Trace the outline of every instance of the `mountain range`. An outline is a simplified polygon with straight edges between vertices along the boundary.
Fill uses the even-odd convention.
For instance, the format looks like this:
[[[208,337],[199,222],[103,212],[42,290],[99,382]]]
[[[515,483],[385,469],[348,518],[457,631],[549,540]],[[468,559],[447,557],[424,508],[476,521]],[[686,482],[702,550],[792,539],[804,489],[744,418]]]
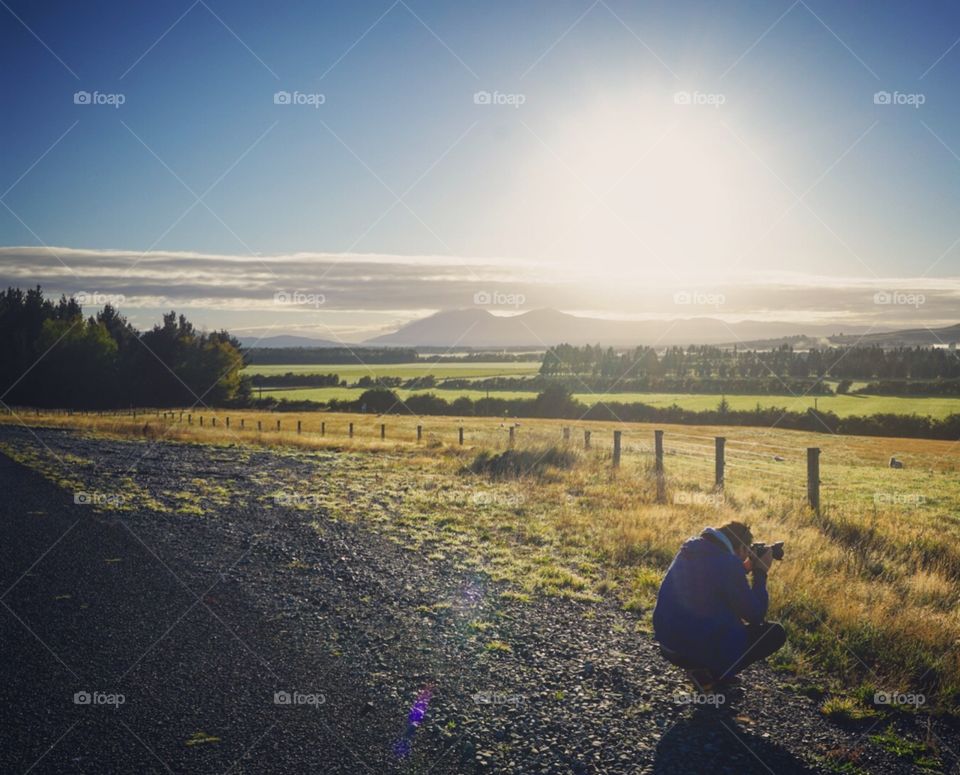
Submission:
[[[469,308],[439,312],[403,325],[396,331],[371,338],[349,347],[371,347],[398,346],[427,348],[521,348],[542,349],[562,343],[578,345],[591,344],[618,347],[706,344],[763,349],[789,344],[798,349],[847,345],[912,346],[941,346],[960,341],[960,324],[937,329],[888,330],[877,332],[865,325],[803,324],[789,322],[748,320],[732,323],[709,317],[631,321],[576,316],[552,309],[540,309],[509,316],[495,315],[485,309]],[[326,348],[345,347],[343,343],[303,336],[279,335],[260,339],[248,338],[241,340],[245,347],[269,348],[290,347]]]
[[[841,332],[839,325],[805,325],[787,322],[749,321],[729,323],[713,318],[704,317],[663,320],[629,321],[576,316],[551,309],[534,310],[510,316],[497,316],[483,309],[462,309],[440,312],[405,325],[396,331],[367,340],[365,345],[470,347],[520,347],[543,348],[561,343],[580,345],[597,343],[615,347],[645,345],[658,346],[701,344],[730,344],[750,340],[771,339],[802,334],[818,337],[828,337],[839,334],[860,334],[870,329],[866,326],[845,326]]]

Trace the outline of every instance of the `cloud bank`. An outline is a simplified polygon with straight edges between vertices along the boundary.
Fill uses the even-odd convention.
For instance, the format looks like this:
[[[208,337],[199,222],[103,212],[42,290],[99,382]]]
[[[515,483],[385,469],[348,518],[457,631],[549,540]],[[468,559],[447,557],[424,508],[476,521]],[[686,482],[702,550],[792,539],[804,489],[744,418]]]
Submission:
[[[118,300],[120,309],[138,323],[156,320],[157,310],[184,309],[204,325],[248,332],[269,330],[339,335],[355,340],[438,310],[484,305],[497,314],[549,307],[577,314],[629,319],[711,317],[734,321],[746,319],[875,326],[879,328],[935,326],[958,322],[960,277],[914,277],[884,278],[812,276],[795,273],[769,273],[713,278],[682,286],[644,277],[642,271],[626,276],[600,278],[543,263],[426,255],[299,253],[276,255],[232,255],[189,252],[30,247],[0,247],[0,283],[23,287],[41,284],[49,294],[81,295],[93,310],[106,296]]]

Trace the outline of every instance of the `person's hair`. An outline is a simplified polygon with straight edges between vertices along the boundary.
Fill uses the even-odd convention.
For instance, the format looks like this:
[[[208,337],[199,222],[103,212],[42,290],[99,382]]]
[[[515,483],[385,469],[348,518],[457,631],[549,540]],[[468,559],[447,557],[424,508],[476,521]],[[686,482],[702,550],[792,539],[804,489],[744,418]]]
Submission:
[[[732,521],[718,528],[728,539],[736,552],[739,548],[749,550],[753,542],[753,538],[749,526],[741,522],[736,521]]]

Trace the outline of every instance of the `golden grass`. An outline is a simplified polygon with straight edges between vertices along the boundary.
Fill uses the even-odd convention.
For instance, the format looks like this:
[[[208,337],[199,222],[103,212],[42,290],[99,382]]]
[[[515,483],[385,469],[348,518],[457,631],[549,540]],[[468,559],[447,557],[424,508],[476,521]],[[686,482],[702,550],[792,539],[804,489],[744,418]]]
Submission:
[[[481,450],[506,450],[513,420],[306,413],[204,412],[204,428],[193,411],[193,424],[155,416],[5,416],[0,421],[72,428],[109,436],[220,444],[246,444],[359,453],[376,472],[376,487],[332,493],[323,503],[336,518],[369,520],[414,551],[467,568],[481,568],[496,578],[516,583],[509,595],[522,600],[531,594],[555,594],[587,600],[613,595],[630,610],[648,617],[662,573],[681,542],[706,526],[737,518],[750,523],[759,540],[786,540],[787,560],[776,565],[770,577],[772,615],[788,627],[791,644],[781,660],[797,672],[828,673],[839,688],[868,683],[888,691],[923,692],[949,706],[960,689],[960,446],[949,442],[823,435],[764,428],[665,426],[666,500],[658,504],[651,464],[653,425],[520,419],[515,428],[515,446],[528,451],[563,444],[562,427],[572,427],[570,446],[582,449],[584,428],[591,430],[593,447],[569,469],[554,469],[551,475],[494,481],[485,475],[463,473]],[[816,515],[805,505],[805,447],[820,447],[823,513]],[[713,436],[727,437],[727,486],[723,498],[713,493]],[[624,456],[620,470],[610,468],[611,431],[623,430]],[[892,454],[906,462],[903,471],[886,467]],[[380,423],[388,425],[386,441],[380,441]],[[416,442],[416,425],[423,425],[423,441]],[[458,428],[464,428],[465,446],[458,445]]]

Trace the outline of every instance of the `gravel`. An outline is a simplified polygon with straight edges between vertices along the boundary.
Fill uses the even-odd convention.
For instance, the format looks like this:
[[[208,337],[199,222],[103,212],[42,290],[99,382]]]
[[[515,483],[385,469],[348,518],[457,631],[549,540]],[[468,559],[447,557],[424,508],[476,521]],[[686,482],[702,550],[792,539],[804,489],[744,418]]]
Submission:
[[[95,439],[62,430],[0,427],[0,441],[18,454],[32,451],[58,462],[46,478],[0,454],[0,589],[3,743],[0,747],[1,772],[626,773],[913,772],[919,769],[869,740],[890,722],[847,729],[825,720],[814,701],[785,689],[787,680],[761,665],[745,672],[743,690],[728,693],[722,704],[692,703],[682,673],[664,662],[637,618],[613,605],[543,597],[527,603],[500,597],[506,586],[448,559],[429,559],[361,523],[331,519],[322,505],[276,502],[276,486],[319,474],[335,489],[356,486],[350,455]],[[212,489],[196,480],[217,481],[243,498],[204,497],[201,514],[170,513],[155,507],[173,492]],[[74,494],[49,481],[56,472],[98,492],[137,492],[124,511],[74,503]],[[932,723],[945,768],[956,767],[957,730],[940,719]],[[897,721],[901,732],[916,733],[925,720]],[[98,693],[90,704],[76,704],[75,693]]]

